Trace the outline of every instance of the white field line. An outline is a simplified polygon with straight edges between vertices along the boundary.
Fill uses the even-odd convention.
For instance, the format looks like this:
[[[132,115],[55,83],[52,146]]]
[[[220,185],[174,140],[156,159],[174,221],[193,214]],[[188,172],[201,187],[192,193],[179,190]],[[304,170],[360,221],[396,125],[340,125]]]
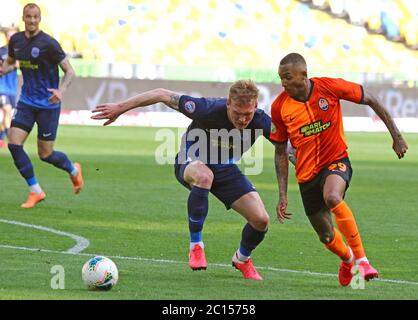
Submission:
[[[275,272],[301,274],[310,276],[327,277],[336,277],[336,274],[314,272],[301,270],[296,270],[268,267],[257,266],[257,270],[266,270]],[[71,253],[67,251],[63,252],[59,251],[44,249],[21,247],[5,245],[0,245],[0,248],[16,250],[33,251],[48,253],[59,254],[66,254],[92,257],[98,255],[102,255],[104,254],[82,253]],[[112,259],[129,260],[151,262],[165,264],[182,264],[186,265],[188,262],[181,261],[162,259],[149,258],[137,257],[115,256],[105,255]],[[383,279],[379,278],[372,281],[404,285],[418,285],[418,282],[409,281],[403,280],[399,280]],[[212,267],[231,268],[231,264],[220,264],[214,263],[207,266]]]
[[[0,219],[0,222],[35,229],[53,233],[58,235],[65,236],[69,237],[76,241],[76,245],[72,247],[65,252],[69,253],[79,253],[88,247],[90,244],[89,240],[80,236],[51,228],[37,225],[29,224],[17,221]]]

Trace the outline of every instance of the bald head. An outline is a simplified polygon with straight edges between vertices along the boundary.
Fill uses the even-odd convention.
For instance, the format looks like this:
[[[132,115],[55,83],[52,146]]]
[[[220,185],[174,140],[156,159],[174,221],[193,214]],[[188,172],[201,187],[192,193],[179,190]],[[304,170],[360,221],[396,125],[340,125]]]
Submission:
[[[32,37],[39,33],[40,32],[39,25],[39,24],[41,20],[41,11],[39,6],[34,3],[29,3],[24,6],[22,19],[25,25],[25,33],[27,37]]]
[[[25,11],[28,9],[37,9],[39,11],[39,15],[41,15],[41,10],[39,6],[37,4],[33,3],[30,3],[26,4],[23,8],[23,16],[25,15]]]

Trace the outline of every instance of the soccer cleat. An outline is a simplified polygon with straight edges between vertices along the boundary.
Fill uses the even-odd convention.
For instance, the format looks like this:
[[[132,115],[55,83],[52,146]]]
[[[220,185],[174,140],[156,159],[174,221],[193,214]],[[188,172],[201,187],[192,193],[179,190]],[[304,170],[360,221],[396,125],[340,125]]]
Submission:
[[[70,175],[72,183],[73,183],[73,191],[75,194],[79,194],[82,190],[84,186],[84,182],[82,174],[82,169],[80,164],[76,162],[74,164],[78,172],[77,176],[73,177],[75,176]]]
[[[239,261],[235,253],[232,259],[232,266],[236,268],[238,270],[243,274],[244,278],[254,280],[263,280],[263,279],[258,273],[253,265],[251,257],[246,260],[245,262]]]
[[[348,264],[342,261],[340,264],[338,279],[341,285],[344,286],[344,287],[349,285],[353,277],[352,268],[354,265],[354,258],[353,260],[350,264],[349,262]]]
[[[379,275],[378,271],[371,266],[370,263],[369,263],[365,261],[361,261],[357,266],[361,274],[366,281],[368,281],[374,278],[377,278]]]
[[[4,143],[4,140],[0,140],[0,149],[5,149],[9,146],[8,145],[5,141]]]
[[[195,244],[192,250],[190,251],[189,256],[189,265],[191,269],[195,271],[198,270],[206,270],[207,266],[207,262],[205,257],[205,253],[203,249],[199,244]]]
[[[30,192],[26,201],[26,202],[21,205],[22,208],[32,208],[36,206],[36,204],[42,201],[46,198],[46,194],[43,192],[40,193]]]

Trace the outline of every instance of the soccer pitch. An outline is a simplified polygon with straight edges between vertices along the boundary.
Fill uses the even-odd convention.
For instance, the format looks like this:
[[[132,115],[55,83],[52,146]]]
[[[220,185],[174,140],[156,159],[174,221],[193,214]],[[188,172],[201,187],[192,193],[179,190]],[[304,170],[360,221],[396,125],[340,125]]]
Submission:
[[[305,215],[292,168],[289,175],[289,211],[293,213],[293,219],[281,225],[274,216],[277,202],[277,187],[273,162],[273,146],[264,141],[264,168],[262,174],[249,177],[259,192],[271,217],[271,223],[265,241],[253,252],[253,262],[265,280],[256,282],[243,279],[241,273],[230,266],[231,257],[239,244],[244,220],[238,213],[226,210],[218,200],[210,196],[208,217],[203,231],[208,263],[208,270],[192,272],[188,266],[187,190],[175,180],[172,165],[157,165],[154,154],[161,142],[155,139],[156,129],[149,128],[60,126],[56,149],[65,151],[71,159],[82,163],[86,189],[78,196],[72,194],[70,181],[66,173],[40,161],[36,154],[36,132],[32,133],[25,147],[32,159],[38,179],[47,194],[47,199],[30,211],[19,207],[28,194],[25,183],[15,168],[8,150],[0,149],[0,299],[241,299],[418,299],[418,258],[418,134],[405,134],[409,147],[405,159],[399,161],[391,148],[392,144],[389,133],[348,133],[347,137],[354,174],[346,199],[355,214],[368,257],[381,274],[381,279],[367,282],[363,289],[341,288],[337,279],[339,261],[319,241]],[[120,282],[110,292],[89,292],[80,280],[83,263],[96,254],[109,256],[118,265]],[[58,265],[65,269],[65,289],[51,289],[52,268]],[[66,252],[73,248],[75,253]]]

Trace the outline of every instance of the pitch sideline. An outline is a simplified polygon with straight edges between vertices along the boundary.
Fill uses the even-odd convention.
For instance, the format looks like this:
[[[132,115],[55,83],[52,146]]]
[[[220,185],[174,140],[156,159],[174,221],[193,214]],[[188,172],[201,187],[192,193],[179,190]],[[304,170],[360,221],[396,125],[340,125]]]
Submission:
[[[323,277],[337,277],[337,274],[315,272],[303,270],[282,269],[282,268],[269,267],[257,266],[257,270],[264,270],[285,273],[303,274],[304,275]],[[91,257],[97,255],[102,255],[104,254],[82,253],[70,253],[66,251],[57,251],[53,250],[32,248],[12,246],[6,245],[0,245],[0,249],[9,249],[16,250],[33,251],[56,254],[66,254],[71,255],[86,256]],[[127,260],[142,261],[158,263],[175,264],[187,264],[187,261],[181,261],[162,259],[135,257],[117,256],[107,255],[105,256],[114,259]],[[417,285],[418,287],[418,282],[409,281],[405,280],[401,280],[383,279],[380,278],[372,280],[374,281],[396,284],[413,285]],[[227,264],[212,263],[208,266],[212,266],[224,268],[231,268],[231,265]]]
[[[83,237],[73,234],[58,230],[47,227],[36,225],[25,223],[17,221],[11,220],[0,219],[0,223],[1,222],[14,225],[31,228],[56,234],[58,235],[65,236],[69,237],[76,241],[76,245],[64,252],[67,253],[72,253],[74,254],[79,253],[88,247],[90,244],[89,240]]]

